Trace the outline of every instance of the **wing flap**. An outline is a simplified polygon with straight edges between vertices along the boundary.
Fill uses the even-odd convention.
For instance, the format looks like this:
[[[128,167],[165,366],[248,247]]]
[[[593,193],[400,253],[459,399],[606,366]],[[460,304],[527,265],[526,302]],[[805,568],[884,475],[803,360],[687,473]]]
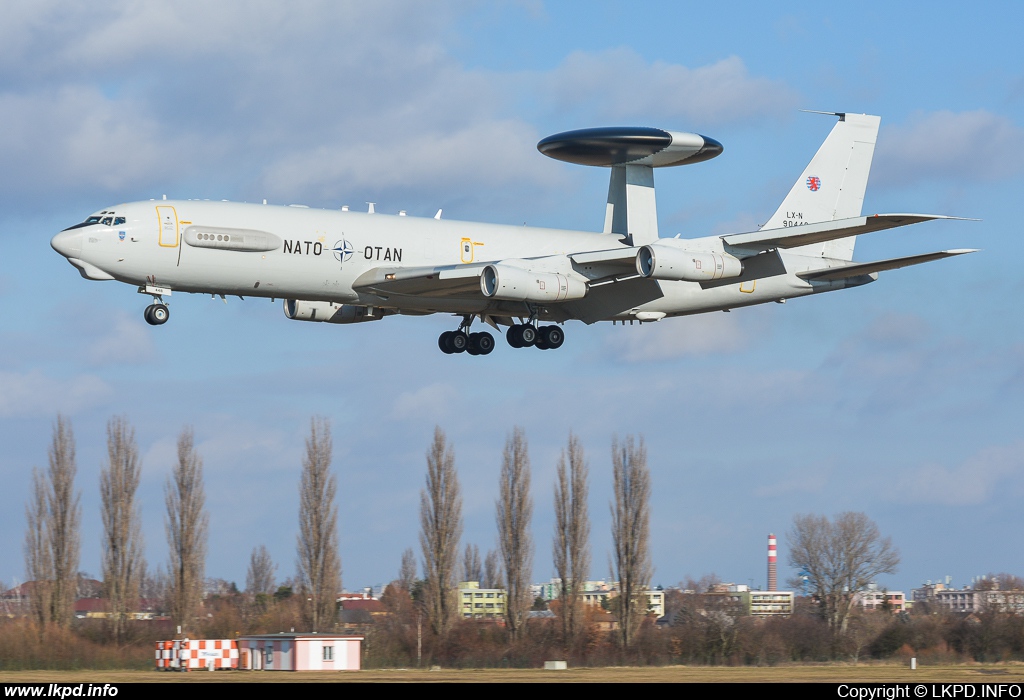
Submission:
[[[794,248],[888,229],[933,220],[968,220],[959,217],[925,214],[877,214],[872,216],[863,216],[783,228],[767,229],[754,232],[728,235],[722,237],[723,242],[740,256],[753,254],[775,248]]]
[[[975,252],[978,249],[955,249],[950,250],[871,262],[847,265],[825,269],[805,271],[796,273],[798,277],[810,281],[828,281],[842,279],[915,265],[954,256]]]

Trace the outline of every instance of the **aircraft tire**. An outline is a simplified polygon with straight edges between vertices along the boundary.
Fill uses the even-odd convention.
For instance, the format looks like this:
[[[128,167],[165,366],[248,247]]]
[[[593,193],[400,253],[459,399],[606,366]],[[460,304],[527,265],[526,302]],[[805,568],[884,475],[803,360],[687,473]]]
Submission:
[[[521,348],[522,345],[517,336],[518,325],[514,324],[510,326],[506,332],[506,339],[509,345],[514,348]]]
[[[144,313],[144,318],[149,325],[158,325],[155,321],[152,316],[152,312],[154,305],[150,305],[145,308]]]
[[[482,332],[475,334],[477,337],[475,345],[479,355],[486,355],[493,351],[495,344],[493,336],[487,332]]]
[[[154,325],[162,325],[169,320],[169,310],[167,306],[163,304],[156,304],[151,307],[150,316],[152,319]]]
[[[462,331],[453,331],[449,338],[448,345],[453,353],[460,353],[465,351],[469,343],[469,337]]]
[[[446,331],[439,335],[438,344],[439,348],[443,353],[447,354],[451,354],[452,352],[449,348],[449,340],[452,333],[451,331]]]
[[[533,326],[529,324],[524,324],[519,327],[518,336],[517,336],[523,347],[529,347],[534,345],[537,340],[537,329]]]
[[[555,325],[549,325],[540,329],[540,337],[542,338],[547,349],[559,349],[563,343],[565,338],[564,333],[561,328]]]

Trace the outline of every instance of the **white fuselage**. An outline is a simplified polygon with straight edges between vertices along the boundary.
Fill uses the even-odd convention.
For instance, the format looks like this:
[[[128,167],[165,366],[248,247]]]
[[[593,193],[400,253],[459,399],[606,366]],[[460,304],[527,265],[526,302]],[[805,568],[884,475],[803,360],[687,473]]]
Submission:
[[[158,287],[183,292],[262,297],[356,304],[412,313],[444,312],[465,314],[528,315],[522,303],[492,300],[478,294],[460,296],[383,295],[354,291],[353,281],[375,268],[422,268],[564,256],[623,247],[621,235],[466,222],[288,206],[202,201],[146,201],[113,206],[109,222],[76,226],[55,236],[52,245],[89,279],[114,279],[131,285]],[[778,251],[786,270],[773,276],[707,288],[696,282],[639,280],[649,286],[645,294],[634,295],[637,303],[618,303],[617,294],[628,289],[629,280],[590,288],[585,298],[564,305],[548,304],[538,315],[560,321],[577,318],[589,323],[599,320],[651,319],[720,310],[796,297],[854,285],[850,280],[807,282],[794,273],[830,266],[831,260]],[[196,241],[196,232],[220,230],[270,234],[270,242],[243,251],[213,239]],[[723,241],[715,236],[685,240],[687,250],[722,253]],[[566,262],[572,273],[596,281],[602,272]],[[650,284],[661,290],[651,298]]]

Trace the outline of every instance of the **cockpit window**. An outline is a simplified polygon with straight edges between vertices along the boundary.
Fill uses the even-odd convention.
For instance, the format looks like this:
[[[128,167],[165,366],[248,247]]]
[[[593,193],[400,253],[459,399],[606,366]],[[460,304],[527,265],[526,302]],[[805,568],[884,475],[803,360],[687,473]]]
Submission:
[[[115,212],[105,210],[98,214],[89,216],[85,221],[69,227],[63,230],[71,230],[97,224],[109,226],[116,226],[125,225],[127,219],[123,216],[113,216]]]

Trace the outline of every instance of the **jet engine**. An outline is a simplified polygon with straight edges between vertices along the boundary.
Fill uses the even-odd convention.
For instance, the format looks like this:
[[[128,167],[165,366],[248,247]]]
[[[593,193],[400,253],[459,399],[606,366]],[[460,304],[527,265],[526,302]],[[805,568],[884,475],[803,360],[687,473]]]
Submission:
[[[389,313],[382,309],[366,306],[353,305],[322,301],[306,301],[285,299],[284,304],[284,312],[287,318],[294,320],[347,324],[378,320]]]
[[[552,302],[580,299],[586,295],[587,287],[585,282],[563,274],[550,272],[536,272],[504,264],[492,264],[485,267],[481,275],[481,291],[485,297],[511,301]]]
[[[640,248],[636,260],[637,273],[645,277],[660,280],[701,282],[736,277],[742,273],[743,265],[740,260],[728,254],[688,251],[664,245],[650,244]]]

